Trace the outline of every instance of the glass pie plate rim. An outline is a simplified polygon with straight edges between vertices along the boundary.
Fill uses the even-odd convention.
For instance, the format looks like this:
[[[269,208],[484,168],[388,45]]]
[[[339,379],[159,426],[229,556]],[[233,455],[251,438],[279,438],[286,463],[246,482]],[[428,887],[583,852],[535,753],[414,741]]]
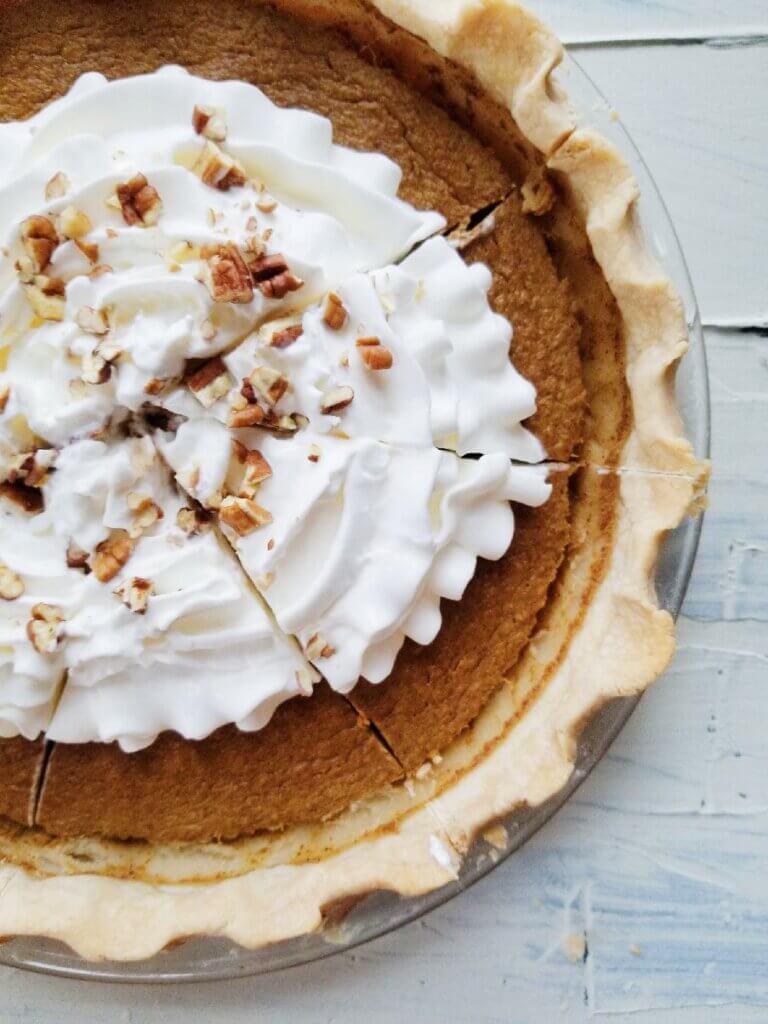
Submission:
[[[255,950],[244,949],[227,940],[205,937],[191,939],[150,959],[136,962],[85,961],[60,942],[32,937],[13,938],[0,946],[0,964],[67,978],[111,982],[170,983],[186,981],[222,980],[266,973],[319,960],[373,940],[411,922],[460,894],[516,851],[556,813],[603,757],[639,702],[640,696],[613,701],[595,714],[580,737],[575,768],[566,786],[543,804],[510,814],[504,821],[509,840],[503,853],[479,838],[465,857],[456,881],[419,897],[402,898],[390,893],[374,893],[359,902],[339,924],[330,925],[317,932]],[[691,347],[677,370],[677,397],[686,431],[699,458],[708,458],[710,443],[710,408],[706,358],[701,323],[689,272],[673,225],[657,187],[634,142],[612,112],[610,104],[570,53],[557,74],[584,121],[615,143],[632,166],[641,188],[640,215],[650,247],[671,277],[683,299]],[[659,602],[677,618],[693,568],[704,517],[685,520],[665,541],[657,567],[656,584]]]

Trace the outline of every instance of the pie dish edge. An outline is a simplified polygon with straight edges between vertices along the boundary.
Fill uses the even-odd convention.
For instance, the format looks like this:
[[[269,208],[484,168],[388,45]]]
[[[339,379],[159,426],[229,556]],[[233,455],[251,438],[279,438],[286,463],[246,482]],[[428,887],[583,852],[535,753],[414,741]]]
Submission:
[[[610,568],[567,655],[535,708],[470,775],[402,821],[397,832],[385,832],[321,862],[287,865],[204,886],[159,889],[142,883],[86,876],[33,878],[17,867],[0,867],[0,934],[45,934],[62,940],[86,957],[146,958],[174,940],[196,934],[217,934],[253,948],[310,931],[321,924],[323,907],[351,894],[385,887],[407,896],[422,893],[454,879],[461,850],[478,830],[519,803],[543,802],[566,782],[572,768],[579,726],[591,712],[611,697],[641,692],[667,665],[674,646],[671,616],[657,608],[653,590],[653,573],[661,539],[695,504],[706,480],[707,466],[698,462],[684,435],[674,403],[670,371],[687,348],[687,333],[681,301],[636,232],[637,185],[623,157],[605,139],[576,126],[571,107],[550,76],[561,60],[562,46],[527,10],[505,1],[375,0],[375,6],[388,18],[427,41],[439,53],[470,68],[490,92],[506,102],[523,133],[548,156],[547,167],[563,176],[583,217],[595,255],[620,306],[626,329],[627,373],[636,419],[621,461],[621,507]]]

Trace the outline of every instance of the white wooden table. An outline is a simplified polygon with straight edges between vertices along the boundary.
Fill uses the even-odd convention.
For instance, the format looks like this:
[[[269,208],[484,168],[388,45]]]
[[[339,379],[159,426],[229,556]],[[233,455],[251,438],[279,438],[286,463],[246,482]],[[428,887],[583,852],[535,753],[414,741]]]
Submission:
[[[525,848],[462,897],[398,933],[315,966],[242,982],[168,989],[76,984],[0,969],[0,1023],[117,1024],[272,1021],[382,1024],[396,1020],[413,1024],[543,1024],[594,1020],[632,1024],[711,1024],[768,1021],[768,244],[768,0],[537,0],[535,5],[552,23],[619,112],[643,153],[670,207],[688,258],[705,322],[713,395],[715,473],[702,546],[681,623],[679,652],[674,667],[644,700],[610,754],[564,810]],[[566,935],[585,937],[586,957],[579,959],[565,941]]]

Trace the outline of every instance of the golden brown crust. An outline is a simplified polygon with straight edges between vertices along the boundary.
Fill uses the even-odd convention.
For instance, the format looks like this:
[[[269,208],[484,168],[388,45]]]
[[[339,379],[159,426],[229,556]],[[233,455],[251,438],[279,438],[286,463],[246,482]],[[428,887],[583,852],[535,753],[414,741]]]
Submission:
[[[120,838],[150,838],[156,842],[224,839],[264,829],[282,828],[336,814],[353,801],[398,779],[401,770],[345,700],[321,685],[310,700],[298,698],[279,707],[267,729],[245,734],[230,725],[199,742],[184,741],[175,733],[163,733],[152,746],[128,756],[116,744],[56,745],[50,758],[38,808],[37,823],[52,835],[104,835]]]
[[[20,736],[9,739],[0,739],[0,816],[20,824],[29,825],[33,824],[34,804],[39,780],[42,772],[46,746],[44,741],[29,741]]]
[[[353,704],[372,721],[407,772],[412,773],[428,758],[444,749],[479,713],[513,668],[530,636],[562,560],[569,540],[569,472],[560,471],[552,473],[553,493],[547,504],[537,509],[521,507],[515,509],[515,536],[509,552],[498,562],[482,562],[460,602],[442,602],[443,626],[435,641],[427,648],[407,640],[394,669],[384,686],[360,682],[349,696]]]

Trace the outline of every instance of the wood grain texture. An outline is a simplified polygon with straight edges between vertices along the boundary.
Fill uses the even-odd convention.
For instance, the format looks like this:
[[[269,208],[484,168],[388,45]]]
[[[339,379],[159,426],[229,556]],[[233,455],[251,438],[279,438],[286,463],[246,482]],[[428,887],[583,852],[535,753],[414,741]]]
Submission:
[[[768,7],[763,0],[654,0],[588,0],[582,3],[571,0],[527,0],[527,5],[552,26],[565,43],[599,43],[632,40],[663,39],[703,39],[768,34]]]
[[[214,1019],[227,1024],[290,1020],[294,1024],[389,1024],[394,1020],[433,1024],[754,1024],[768,1020],[768,885],[764,879],[768,839],[768,541],[768,339],[764,332],[711,329],[706,332],[712,387],[715,473],[699,559],[681,621],[679,653],[672,669],[646,697],[610,753],[565,809],[525,848],[469,892],[415,924],[355,952],[265,978],[169,990],[71,983],[0,969],[0,1020],[5,1024],[183,1024]],[[765,151],[755,141],[768,120],[766,49],[719,50],[710,46],[630,46],[582,51],[580,59],[625,117],[665,194],[686,246],[707,320],[764,323],[768,293],[765,277]],[[539,0],[564,31],[631,32],[664,39],[693,25],[725,35],[764,29],[765,0],[688,0],[669,3],[628,0]],[[676,127],[670,99],[679,95],[683,116]]]

